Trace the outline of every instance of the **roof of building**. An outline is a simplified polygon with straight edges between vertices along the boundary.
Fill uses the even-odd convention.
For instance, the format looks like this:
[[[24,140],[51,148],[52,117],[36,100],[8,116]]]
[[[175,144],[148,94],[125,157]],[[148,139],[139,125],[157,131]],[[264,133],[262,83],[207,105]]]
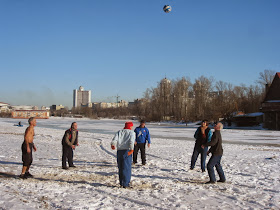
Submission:
[[[277,72],[275,75],[275,76],[266,94],[264,101],[265,102],[271,101],[280,100],[280,93],[279,88],[280,90],[280,72]]]
[[[256,117],[261,116],[264,114],[261,112],[256,112],[254,113],[250,113],[242,115],[234,116],[237,117]]]

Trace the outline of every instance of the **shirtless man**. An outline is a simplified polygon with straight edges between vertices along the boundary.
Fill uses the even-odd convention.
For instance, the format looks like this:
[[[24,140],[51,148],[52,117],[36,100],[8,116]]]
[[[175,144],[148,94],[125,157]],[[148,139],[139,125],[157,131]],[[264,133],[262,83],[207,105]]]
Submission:
[[[33,142],[34,136],[34,128],[36,125],[36,119],[32,117],[28,119],[29,125],[30,126],[26,129],[24,137],[24,141],[21,148],[22,150],[22,156],[23,166],[21,175],[19,177],[23,179],[25,179],[29,177],[34,177],[29,173],[29,169],[33,160],[32,155],[32,150],[33,148],[36,153],[37,148]]]

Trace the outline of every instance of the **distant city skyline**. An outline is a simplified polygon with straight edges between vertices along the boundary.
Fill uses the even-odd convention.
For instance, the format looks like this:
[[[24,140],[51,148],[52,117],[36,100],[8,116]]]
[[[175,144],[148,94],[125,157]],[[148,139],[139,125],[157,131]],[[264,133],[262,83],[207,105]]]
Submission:
[[[158,82],[166,76],[170,80],[188,76],[192,82],[201,75],[237,85],[244,84],[248,86],[254,84],[260,73],[267,69],[280,72],[280,26],[280,0],[236,0],[190,1],[180,0],[163,2],[144,0],[140,2],[144,7],[134,1],[126,0],[117,2],[112,0],[104,1],[93,1],[89,0],[77,1],[72,0],[26,1],[12,1],[0,1],[0,22],[1,26],[0,41],[0,102],[8,103],[14,105],[23,105],[50,106],[54,104],[61,104],[70,108],[73,104],[73,89],[82,86],[92,91],[91,102],[116,102],[116,95],[120,96],[118,100],[133,101],[138,98],[142,98],[146,89],[157,86]],[[163,12],[163,4],[170,4],[173,10],[168,14]]]

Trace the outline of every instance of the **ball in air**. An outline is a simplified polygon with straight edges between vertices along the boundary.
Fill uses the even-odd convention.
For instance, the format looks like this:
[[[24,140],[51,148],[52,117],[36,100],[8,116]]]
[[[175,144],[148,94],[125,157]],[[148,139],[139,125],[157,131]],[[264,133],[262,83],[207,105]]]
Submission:
[[[164,5],[163,9],[165,13],[169,13],[171,10],[172,9],[170,5]]]

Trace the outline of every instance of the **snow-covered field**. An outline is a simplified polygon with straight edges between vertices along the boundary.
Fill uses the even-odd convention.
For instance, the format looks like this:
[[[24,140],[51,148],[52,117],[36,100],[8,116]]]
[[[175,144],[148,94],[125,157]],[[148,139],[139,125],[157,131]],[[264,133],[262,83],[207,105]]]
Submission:
[[[34,141],[38,151],[33,153],[34,160],[30,171],[35,177],[25,180],[17,178],[21,171],[22,165],[20,148],[23,141],[23,134],[26,128],[27,120],[22,120],[24,128],[13,126],[17,121],[13,119],[0,119],[0,209],[138,209],[280,209],[280,131],[227,129],[222,130],[224,142],[224,155],[222,159],[222,165],[227,179],[226,183],[206,185],[205,182],[209,180],[207,173],[201,173],[199,159],[194,171],[190,171],[189,166],[194,144],[193,135],[197,126],[179,126],[164,124],[147,124],[151,134],[152,140],[151,148],[147,149],[147,166],[137,165],[132,167],[132,189],[119,188],[116,158],[116,151],[110,150],[110,143],[114,133],[123,127],[124,120],[90,120],[86,119],[54,118],[47,120],[38,120]],[[61,139],[65,131],[75,119],[78,123],[80,145],[76,150],[74,156],[74,163],[78,168],[67,170],[61,170]]]

